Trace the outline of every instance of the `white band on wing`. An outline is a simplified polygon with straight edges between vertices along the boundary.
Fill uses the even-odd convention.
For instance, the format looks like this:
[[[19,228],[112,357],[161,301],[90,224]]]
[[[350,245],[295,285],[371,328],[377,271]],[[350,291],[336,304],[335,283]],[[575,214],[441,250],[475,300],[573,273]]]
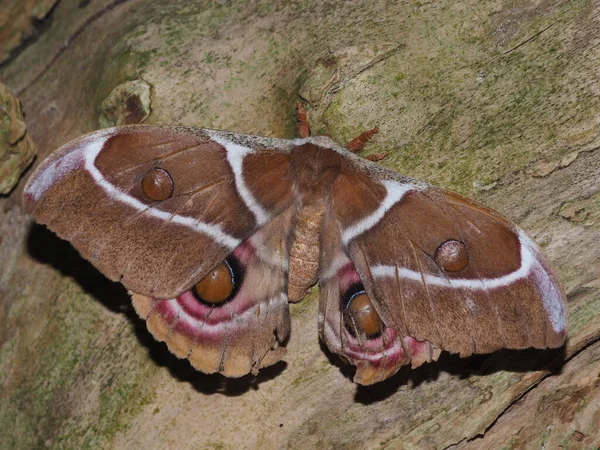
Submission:
[[[216,133],[206,130],[211,139],[224,147],[226,151],[228,161],[232,169],[237,190],[244,203],[253,214],[259,226],[263,225],[270,220],[270,216],[262,207],[254,197],[246,185],[243,174],[243,159],[247,154],[252,152],[252,149],[227,140],[223,138]]]
[[[373,213],[347,228],[342,233],[342,240],[345,247],[349,242],[357,236],[372,228],[384,217],[385,213],[401,200],[408,191],[419,189],[416,185],[412,184],[403,183],[393,180],[384,180],[382,183],[386,189],[386,196],[378,207]]]
[[[120,190],[109,182],[98,169],[95,165],[95,160],[105,144],[107,138],[92,140],[76,151],[81,151],[84,156],[84,167],[100,187],[112,198],[133,208],[141,213],[155,218],[184,226],[198,232],[208,235],[220,244],[225,246],[233,250],[241,243],[241,240],[233,237],[224,232],[219,225],[205,223],[193,218],[176,214],[173,214],[145,204],[134,197]]]
[[[173,299],[165,300],[164,306],[172,309],[175,315],[179,316],[179,321],[186,322],[191,326],[195,326],[202,330],[202,333],[209,334],[222,333],[226,331],[228,327],[239,328],[241,324],[248,324],[253,319],[259,322],[264,321],[269,312],[281,307],[287,307],[288,301],[287,295],[282,292],[270,298],[265,303],[259,303],[251,307],[239,314],[232,314],[235,320],[213,324],[204,322],[190,314],[178,303],[177,299]]]
[[[370,272],[374,278],[396,277],[401,280],[419,281],[432,286],[440,286],[452,289],[487,290],[504,287],[533,274],[534,281],[542,296],[542,300],[552,326],[557,333],[563,331],[566,325],[566,312],[563,306],[559,290],[546,271],[539,262],[536,256],[538,252],[536,244],[521,230],[517,230],[521,253],[520,257],[521,261],[520,267],[516,270],[500,277],[492,278],[467,279],[463,278],[452,278],[419,272],[411,269],[389,265],[375,265],[370,267]]]
[[[457,278],[427,274],[421,272],[406,268],[389,265],[375,265],[370,268],[373,277],[397,277],[400,279],[406,279],[414,281],[423,281],[426,285],[441,286],[451,288],[463,288],[473,290],[486,290],[506,286],[518,280],[528,276],[535,259],[531,249],[524,245],[519,235],[521,251],[521,263],[518,269],[505,275],[494,278],[479,278],[475,279]]]

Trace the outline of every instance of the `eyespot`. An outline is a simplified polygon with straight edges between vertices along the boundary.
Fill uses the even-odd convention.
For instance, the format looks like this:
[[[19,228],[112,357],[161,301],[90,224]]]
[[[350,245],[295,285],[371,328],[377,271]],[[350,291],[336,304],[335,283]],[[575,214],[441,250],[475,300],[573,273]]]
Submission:
[[[467,266],[469,258],[466,246],[463,242],[456,240],[448,240],[439,246],[434,257],[435,262],[446,271],[451,272],[456,272],[462,270]]]
[[[368,338],[374,338],[380,335],[383,329],[383,325],[379,316],[375,310],[370,299],[364,290],[360,290],[353,295],[347,303],[344,312],[344,320],[346,327],[353,336],[356,330],[360,331]]]
[[[172,196],[174,185],[173,179],[166,170],[159,168],[153,168],[145,174],[142,180],[142,192],[150,199],[156,201],[162,201],[166,200]]]
[[[229,260],[225,260],[211,271],[201,280],[195,285],[192,291],[199,300],[212,306],[217,306],[227,301],[233,297],[237,289],[236,273],[233,268]]]

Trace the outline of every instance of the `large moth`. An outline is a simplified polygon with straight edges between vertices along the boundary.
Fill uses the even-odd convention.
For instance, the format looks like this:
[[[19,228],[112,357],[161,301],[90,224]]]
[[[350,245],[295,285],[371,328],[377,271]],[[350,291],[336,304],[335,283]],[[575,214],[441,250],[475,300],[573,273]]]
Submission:
[[[406,364],[417,365],[436,359],[442,349],[463,356],[506,348],[551,348],[563,345],[566,334],[566,303],[564,291],[534,242],[519,228],[494,211],[458,195],[399,174],[360,157],[326,137],[310,137],[305,117],[300,107],[298,127],[300,138],[292,140],[267,138],[206,129],[175,126],[129,126],[106,129],[80,137],[52,153],[31,176],[24,191],[24,205],[31,215],[70,243],[109,279],[119,281],[131,291],[134,307],[156,339],[166,342],[170,351],[203,372],[238,377],[275,363],[283,357],[290,328],[288,301],[298,301],[319,280],[319,335],[329,349],[357,367],[355,381],[367,385],[386,379]],[[361,148],[373,131],[348,144],[351,151]]]

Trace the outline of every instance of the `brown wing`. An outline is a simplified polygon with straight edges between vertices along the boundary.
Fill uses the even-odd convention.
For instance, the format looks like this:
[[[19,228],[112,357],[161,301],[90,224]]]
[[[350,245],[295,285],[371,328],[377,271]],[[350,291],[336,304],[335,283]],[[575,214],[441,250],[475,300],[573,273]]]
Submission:
[[[342,242],[339,224],[332,216],[326,216],[322,224],[323,238],[321,249],[321,267],[328,268],[320,274],[320,299],[319,332],[322,340],[332,352],[336,353],[358,367],[353,381],[365,385],[372,384],[383,380],[394,374],[402,365],[410,363],[415,367],[425,362],[437,359],[440,350],[426,341],[420,342],[406,333],[402,334],[399,328],[394,325],[393,318],[388,312],[385,304],[371,302],[372,294],[365,295],[367,290],[355,266],[348,256]],[[358,303],[358,308],[352,307]]]
[[[133,293],[133,302],[138,315],[146,321],[149,330],[157,340],[165,342],[172,353],[181,358],[187,358],[195,369],[208,373],[218,372],[230,377],[239,377],[279,361],[285,354],[284,344],[289,334],[290,322],[287,294],[287,269],[289,236],[292,226],[293,210],[289,209],[271,221],[233,251],[225,261],[232,278],[231,293],[223,295],[224,301],[207,301],[195,290],[188,291],[170,300],[159,300]],[[211,272],[205,278],[210,284]]]
[[[46,225],[61,237],[71,242],[76,249],[110,279],[120,281],[130,290],[149,297],[174,298],[191,287],[259,228],[292,204],[293,194],[288,175],[288,149],[286,141],[252,137],[208,130],[180,127],[133,126],[102,130],[77,139],[58,150],[42,163],[29,180],[24,193],[24,204],[35,220]]]
[[[383,329],[391,328],[397,336],[404,339],[408,337],[463,356],[494,351],[500,348],[558,347],[564,342],[566,331],[566,301],[564,292],[535,244],[517,227],[493,211],[452,193],[445,192],[385,170],[371,171],[366,163],[363,167],[351,166],[341,173],[333,184],[330,201],[331,215],[335,219],[340,243],[336,254],[324,258],[322,269],[325,274],[325,288],[334,279],[341,280],[352,264],[377,314],[383,322]],[[424,353],[433,356],[430,348]],[[404,347],[406,354],[414,353]]]

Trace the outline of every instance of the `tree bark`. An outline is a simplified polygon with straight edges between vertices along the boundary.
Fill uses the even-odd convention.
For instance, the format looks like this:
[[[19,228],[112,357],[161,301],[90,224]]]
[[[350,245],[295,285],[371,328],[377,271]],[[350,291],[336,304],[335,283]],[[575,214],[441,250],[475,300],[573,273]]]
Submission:
[[[39,149],[36,165],[53,150],[74,137],[99,128],[105,102],[115,88],[136,79],[150,86],[148,123],[184,124],[276,137],[293,137],[294,105],[302,97],[308,104],[313,134],[326,134],[341,143],[376,125],[380,130],[365,153],[390,152],[384,166],[480,200],[521,225],[543,248],[565,286],[569,301],[569,339],[560,351],[506,351],[463,359],[444,353],[439,361],[413,370],[406,367],[388,381],[366,388],[351,383],[352,369],[322,350],[317,338],[317,292],[292,307],[292,334],[285,363],[235,381],[198,373],[168,353],[164,344],[154,342],[132,309],[124,287],[107,281],[66,243],[25,217],[20,205],[21,186],[0,201],[0,436],[3,448],[303,448],[434,449],[533,448],[596,449],[600,447],[600,139],[600,3],[586,0],[490,1],[221,2],[138,0],[62,0],[54,7],[37,37],[15,49],[11,38],[10,57],[0,68],[1,80],[20,97],[31,136]]]

